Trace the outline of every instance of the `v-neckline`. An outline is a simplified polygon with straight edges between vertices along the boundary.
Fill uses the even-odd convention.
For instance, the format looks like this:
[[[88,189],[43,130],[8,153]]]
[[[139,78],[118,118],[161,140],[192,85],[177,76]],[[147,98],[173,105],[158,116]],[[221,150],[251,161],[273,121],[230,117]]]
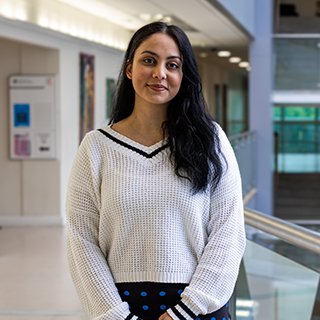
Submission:
[[[128,155],[132,155],[130,156],[137,159],[139,158],[142,162],[147,163],[154,164],[162,159],[162,151],[168,148],[167,138],[164,139],[150,146],[146,146],[135,141],[112,129],[110,124],[108,126],[97,130],[101,133],[106,137],[114,142],[117,150]]]

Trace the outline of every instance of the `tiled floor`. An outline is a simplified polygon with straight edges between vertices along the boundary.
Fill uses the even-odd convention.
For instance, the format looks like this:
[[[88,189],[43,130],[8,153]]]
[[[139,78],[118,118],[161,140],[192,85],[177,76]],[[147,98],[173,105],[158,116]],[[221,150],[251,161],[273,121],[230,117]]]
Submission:
[[[88,319],[83,312],[69,273],[66,252],[66,230],[62,227],[30,228],[26,227],[22,228],[13,228],[5,227],[0,230],[0,320],[83,320]]]

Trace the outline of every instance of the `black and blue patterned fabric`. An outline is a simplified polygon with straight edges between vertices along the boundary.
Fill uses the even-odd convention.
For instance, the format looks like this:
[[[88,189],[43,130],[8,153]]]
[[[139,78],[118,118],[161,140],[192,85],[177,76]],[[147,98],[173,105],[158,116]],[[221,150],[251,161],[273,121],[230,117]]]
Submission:
[[[138,282],[136,283],[120,283],[116,284],[117,287],[122,300],[128,302],[131,314],[137,316],[142,320],[156,320],[168,309],[173,307],[179,303],[181,299],[180,295],[188,284],[155,283],[153,282]],[[195,320],[231,320],[228,310],[228,304],[220,309],[210,314],[204,315],[199,315],[193,319]]]

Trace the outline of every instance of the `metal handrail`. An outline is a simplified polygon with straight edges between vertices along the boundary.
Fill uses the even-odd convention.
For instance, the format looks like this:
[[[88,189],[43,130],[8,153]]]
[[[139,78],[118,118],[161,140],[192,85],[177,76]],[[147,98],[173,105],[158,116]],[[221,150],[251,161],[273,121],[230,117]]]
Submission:
[[[287,242],[298,246],[313,252],[320,255],[320,234],[316,232],[294,224],[262,213],[251,209],[245,208],[244,211],[245,223],[258,229],[268,233],[281,239]]]

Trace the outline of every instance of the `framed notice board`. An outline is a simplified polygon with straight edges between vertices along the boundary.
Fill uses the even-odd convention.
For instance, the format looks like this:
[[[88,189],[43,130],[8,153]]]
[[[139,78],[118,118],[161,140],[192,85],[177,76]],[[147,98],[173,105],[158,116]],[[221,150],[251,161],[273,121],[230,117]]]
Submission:
[[[56,159],[57,157],[56,108],[56,77],[53,75],[11,75],[9,78],[9,92],[10,136],[10,159]]]

